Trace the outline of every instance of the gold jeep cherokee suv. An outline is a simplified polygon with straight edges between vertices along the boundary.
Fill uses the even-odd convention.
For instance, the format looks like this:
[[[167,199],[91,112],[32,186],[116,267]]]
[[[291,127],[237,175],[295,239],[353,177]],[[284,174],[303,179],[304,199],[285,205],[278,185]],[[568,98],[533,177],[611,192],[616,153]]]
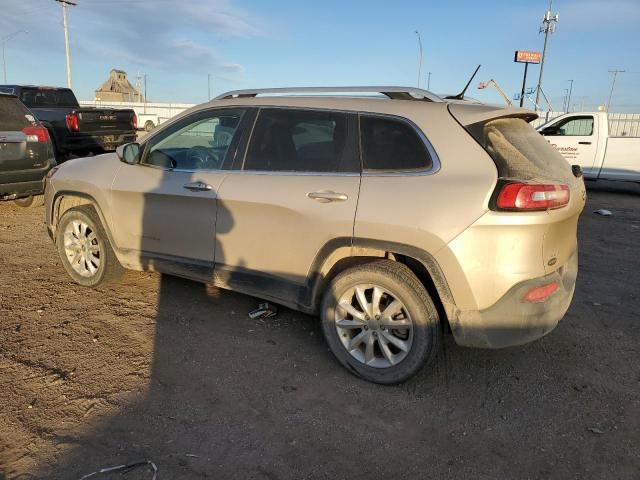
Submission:
[[[351,372],[374,383],[396,383],[408,379],[437,354],[443,331],[449,327],[458,345],[498,349],[538,339],[553,329],[568,309],[574,290],[577,271],[577,223],[586,199],[580,168],[573,168],[529,124],[537,115],[524,109],[494,107],[458,99],[442,98],[424,90],[395,87],[352,87],[249,90],[231,92],[184,112],[145,137],[141,143],[121,146],[116,153],[73,160],[56,168],[47,178],[46,201],[47,226],[67,272],[79,284],[91,287],[116,277],[121,268],[159,271],[243,292],[321,317],[325,338],[338,360]]]

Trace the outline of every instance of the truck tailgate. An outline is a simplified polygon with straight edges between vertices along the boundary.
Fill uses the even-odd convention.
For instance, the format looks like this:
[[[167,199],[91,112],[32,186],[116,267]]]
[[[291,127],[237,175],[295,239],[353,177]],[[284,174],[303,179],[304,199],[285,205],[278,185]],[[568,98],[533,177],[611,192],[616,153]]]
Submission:
[[[79,131],[86,134],[108,134],[114,132],[120,132],[120,133],[133,131],[133,110],[105,109],[78,109],[74,111],[78,115]]]

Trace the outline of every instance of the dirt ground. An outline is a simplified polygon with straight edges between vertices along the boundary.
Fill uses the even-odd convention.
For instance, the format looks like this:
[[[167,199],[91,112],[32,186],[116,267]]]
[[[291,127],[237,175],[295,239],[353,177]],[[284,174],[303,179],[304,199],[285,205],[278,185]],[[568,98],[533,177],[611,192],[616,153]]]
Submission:
[[[316,319],[282,308],[276,319],[250,320],[246,313],[257,306],[254,298],[156,274],[128,272],[120,283],[93,291],[73,284],[62,268],[44,227],[43,209],[21,209],[9,203],[0,206],[0,479],[76,479],[99,468],[146,457],[158,465],[160,479],[370,479],[374,478],[485,479],[640,479],[640,187],[592,188],[580,228],[580,272],[574,302],[563,323],[546,338],[523,347],[494,351],[462,349],[448,337],[436,363],[408,383],[385,388],[358,380],[338,365],[327,349]],[[128,479],[152,478],[146,470],[129,473]],[[596,216],[592,211],[603,207],[613,211],[613,217]]]

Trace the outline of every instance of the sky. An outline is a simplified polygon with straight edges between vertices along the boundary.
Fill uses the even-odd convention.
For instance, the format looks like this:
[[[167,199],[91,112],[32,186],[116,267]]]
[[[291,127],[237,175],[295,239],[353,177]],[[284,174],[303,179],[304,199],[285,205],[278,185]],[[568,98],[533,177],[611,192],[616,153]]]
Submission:
[[[430,72],[429,89],[437,93],[458,93],[478,64],[483,64],[467,94],[486,102],[502,103],[495,88],[477,89],[479,81],[497,80],[510,98],[521,89],[524,65],[513,62],[514,50],[542,50],[544,36],[538,33],[549,0],[319,0],[75,0],[78,6],[68,7],[73,87],[80,100],[91,100],[112,67],[127,71],[133,84],[138,74],[146,74],[148,101],[196,103],[207,101],[209,77],[212,96],[232,89],[295,86],[384,85],[416,86],[418,82],[419,49],[416,31],[420,31],[423,47],[421,87],[426,89]],[[550,35],[542,87],[556,111],[561,108],[572,78],[572,102],[577,110],[592,110],[607,102],[613,77],[607,70],[627,70],[617,78],[611,111],[640,112],[640,0],[554,0],[552,10],[560,14],[555,33]],[[66,86],[65,50],[61,5],[54,0],[0,0],[0,41],[24,29],[4,43],[8,83]],[[530,64],[527,87],[535,87],[540,67]]]

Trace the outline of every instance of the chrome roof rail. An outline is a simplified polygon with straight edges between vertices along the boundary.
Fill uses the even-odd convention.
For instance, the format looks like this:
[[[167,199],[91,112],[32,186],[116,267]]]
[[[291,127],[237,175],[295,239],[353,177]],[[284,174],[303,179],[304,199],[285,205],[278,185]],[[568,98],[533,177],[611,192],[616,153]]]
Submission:
[[[282,95],[289,94],[342,93],[375,93],[383,95],[391,99],[404,100],[414,100],[436,102],[443,102],[444,100],[437,95],[429,91],[417,88],[409,87],[387,86],[350,86],[348,87],[304,87],[252,89],[230,91],[217,96],[214,100],[220,100],[236,98],[250,98],[265,94],[278,94]]]

